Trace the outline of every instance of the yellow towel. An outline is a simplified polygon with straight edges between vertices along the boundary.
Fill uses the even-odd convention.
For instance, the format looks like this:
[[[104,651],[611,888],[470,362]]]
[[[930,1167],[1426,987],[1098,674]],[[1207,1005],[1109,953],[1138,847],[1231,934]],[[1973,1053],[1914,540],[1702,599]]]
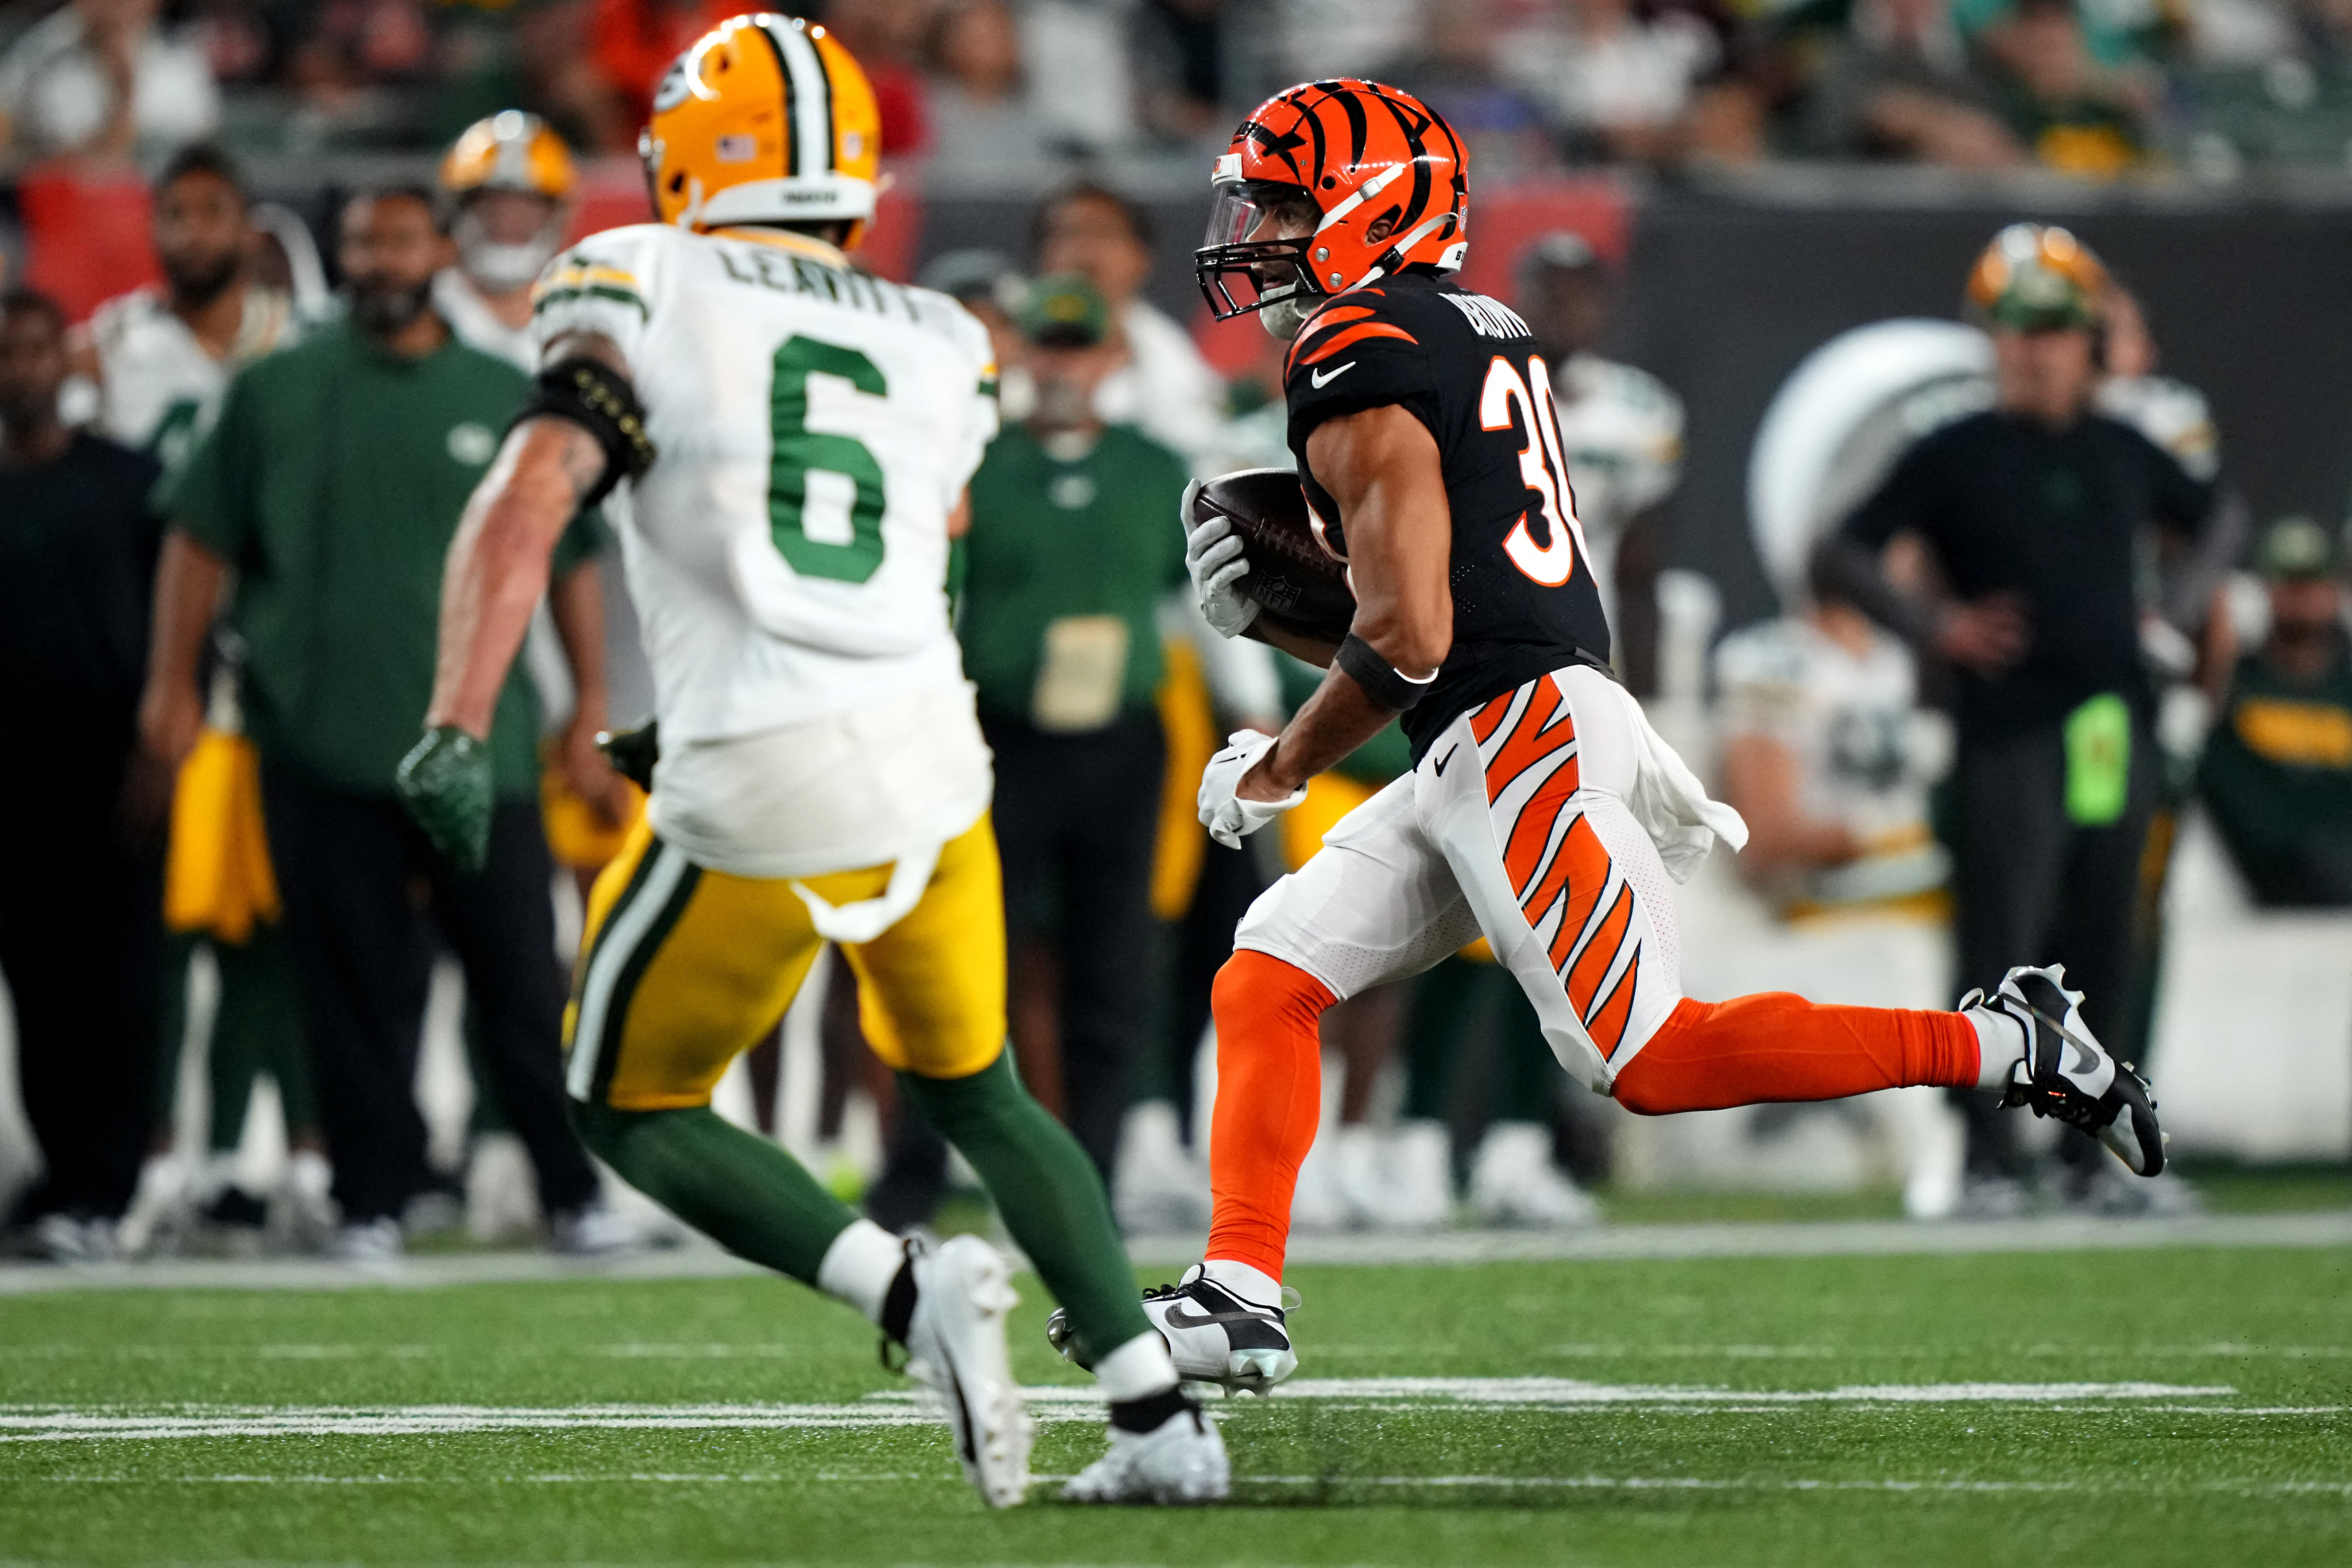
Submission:
[[[176,931],[207,931],[223,942],[240,945],[249,938],[257,921],[276,922],[281,909],[263,821],[257,754],[250,741],[239,735],[206,727],[181,770],[173,799],[164,896],[166,926]]]

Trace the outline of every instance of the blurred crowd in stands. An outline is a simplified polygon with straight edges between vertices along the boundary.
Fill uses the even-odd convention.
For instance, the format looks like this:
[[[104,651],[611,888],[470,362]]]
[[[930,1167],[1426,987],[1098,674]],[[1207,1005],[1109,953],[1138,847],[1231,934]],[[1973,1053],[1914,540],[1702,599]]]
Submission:
[[[2253,165],[2342,170],[2352,154],[2352,6],[2344,0],[812,0],[794,9],[833,27],[866,65],[881,100],[886,156],[943,184],[1021,180],[1088,156],[1191,153],[1222,143],[1239,112],[1271,90],[1313,74],[1371,75],[1418,92],[1467,135],[1482,178],[1575,164],[1746,165],[1769,160],[1866,160],[1978,169],[2040,166],[2093,179],[2167,167],[2224,182]],[[483,114],[511,106],[541,113],[588,154],[631,152],[654,75],[710,23],[741,8],[725,0],[14,0],[0,6],[0,134],[11,163],[70,153],[106,159],[206,135],[250,154],[436,148]]]

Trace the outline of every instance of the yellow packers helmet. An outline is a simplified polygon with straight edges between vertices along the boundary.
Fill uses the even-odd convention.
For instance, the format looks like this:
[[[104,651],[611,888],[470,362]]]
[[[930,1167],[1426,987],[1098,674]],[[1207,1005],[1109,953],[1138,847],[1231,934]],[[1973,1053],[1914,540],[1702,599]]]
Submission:
[[[824,27],[771,12],[733,17],[703,37],[673,63],[656,89],[651,120],[638,144],[658,219],[696,230],[741,224],[849,221],[847,245],[856,245],[875,211],[880,125],[873,89],[855,58]]]
[[[2104,316],[2109,282],[2105,268],[2093,253],[2063,227],[2019,222],[2003,228],[1980,255],[1970,274],[1966,295],[1971,314],[1987,327],[2034,331],[2097,328]]]
[[[562,138],[538,115],[509,110],[475,122],[458,137],[444,156],[438,180],[445,192],[460,200],[479,190],[513,190],[561,202],[569,196],[576,179],[572,157]]]

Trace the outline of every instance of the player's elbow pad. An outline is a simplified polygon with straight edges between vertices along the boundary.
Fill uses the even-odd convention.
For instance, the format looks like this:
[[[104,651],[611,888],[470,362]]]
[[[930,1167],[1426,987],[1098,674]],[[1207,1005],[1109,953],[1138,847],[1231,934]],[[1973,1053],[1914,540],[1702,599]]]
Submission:
[[[515,421],[543,416],[567,420],[586,431],[597,442],[605,458],[604,473],[581,501],[583,508],[596,504],[607,496],[623,477],[641,479],[658,454],[646,429],[644,409],[627,378],[603,361],[579,354],[541,370],[530,397]]]

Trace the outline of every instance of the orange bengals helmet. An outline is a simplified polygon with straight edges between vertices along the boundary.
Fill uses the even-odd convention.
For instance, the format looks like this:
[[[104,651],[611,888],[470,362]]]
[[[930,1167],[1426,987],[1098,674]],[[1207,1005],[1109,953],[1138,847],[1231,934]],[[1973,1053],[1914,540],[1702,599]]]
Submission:
[[[875,210],[880,125],[873,89],[853,56],[822,26],[765,12],[730,18],[699,39],[671,65],[656,89],[651,118],[638,145],[659,221],[698,230],[744,224],[849,221],[848,245],[855,246]]]
[[[1342,293],[1412,266],[1455,271],[1466,253],[1466,151],[1444,120],[1411,94],[1377,83],[1344,78],[1303,84],[1270,98],[1244,120],[1212,173],[1215,197],[1204,246],[1195,251],[1195,273],[1213,315],[1222,320],[1274,306],[1268,330],[1287,338],[1302,320],[1310,297]],[[1237,299],[1232,284],[1245,279],[1250,291]]]

